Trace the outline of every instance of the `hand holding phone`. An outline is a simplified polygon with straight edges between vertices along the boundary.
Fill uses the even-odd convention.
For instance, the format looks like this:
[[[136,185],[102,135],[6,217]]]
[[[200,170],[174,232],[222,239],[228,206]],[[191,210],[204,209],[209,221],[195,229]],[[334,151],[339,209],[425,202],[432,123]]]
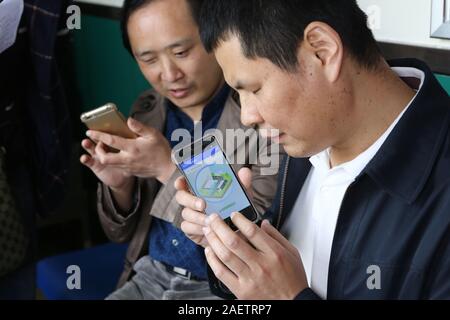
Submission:
[[[90,130],[88,136],[90,140],[87,139],[82,141],[83,148],[92,155],[95,151],[95,157],[102,166],[98,166],[103,169],[107,167],[109,171],[120,168],[124,176],[133,176],[141,178],[155,178],[163,184],[167,182],[176,169],[171,160],[171,151],[170,144],[160,131],[135,119],[130,119],[126,120],[114,104],[109,104],[84,114],[80,117]],[[99,176],[105,170],[97,170],[96,175],[103,181]],[[82,163],[87,165],[87,159],[83,159]],[[93,149],[91,144],[95,144]]]
[[[99,147],[105,152],[116,153],[120,151],[104,144],[98,147],[96,139],[86,139],[82,141],[82,146],[87,153],[80,158],[81,163],[91,169],[100,181],[112,189],[131,190],[134,184],[134,177],[120,169],[102,164],[96,156]],[[100,107],[82,114],[80,118],[83,123],[91,130],[127,138],[136,138],[137,136],[129,129],[125,118],[118,109],[116,105],[111,102]]]
[[[203,199],[206,204],[205,213],[208,215],[215,213],[219,214],[228,225],[234,229],[230,216],[234,212],[240,212],[249,220],[255,222],[259,219],[259,215],[231,166],[227,160],[224,152],[214,136],[206,136],[186,147],[175,149],[172,154],[172,159],[185,178],[188,185],[192,193],[199,198]]]
[[[130,130],[126,122],[126,119],[118,109],[116,105],[112,103],[108,103],[108,104],[88,112],[83,113],[81,116],[81,121],[86,124],[89,129],[118,136],[125,138],[132,139],[137,137],[135,133]]]
[[[260,222],[259,215],[231,166],[228,162],[224,153],[214,136],[207,136],[187,147],[173,150],[172,158],[183,175],[190,190],[195,196],[204,200],[206,204],[205,213],[208,215],[217,212],[232,229],[236,230],[230,217],[233,212],[240,212],[251,221],[256,223]],[[184,215],[189,215],[189,220],[182,229],[193,241],[200,245],[207,246],[207,242],[202,230],[205,225],[206,216],[196,211],[203,209],[186,207]],[[220,281],[215,276],[209,264],[207,270],[211,290],[214,294],[225,299],[236,299],[231,291]],[[176,182],[177,194],[177,201],[182,205],[192,204],[194,197],[184,191],[184,184],[181,179]]]

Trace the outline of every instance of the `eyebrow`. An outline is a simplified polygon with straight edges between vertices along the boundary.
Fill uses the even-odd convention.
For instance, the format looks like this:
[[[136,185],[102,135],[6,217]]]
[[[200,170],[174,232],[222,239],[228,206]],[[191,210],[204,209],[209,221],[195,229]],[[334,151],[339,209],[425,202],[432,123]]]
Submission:
[[[193,41],[189,39],[182,39],[184,40],[177,41],[165,47],[163,50],[171,49],[191,44]],[[145,56],[143,55],[153,54],[156,52],[151,50],[147,50],[137,55],[140,57]]]

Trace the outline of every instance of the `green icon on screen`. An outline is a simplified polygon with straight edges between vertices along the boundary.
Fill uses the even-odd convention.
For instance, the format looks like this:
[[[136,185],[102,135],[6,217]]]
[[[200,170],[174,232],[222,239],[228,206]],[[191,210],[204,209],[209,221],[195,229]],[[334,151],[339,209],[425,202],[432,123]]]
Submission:
[[[226,173],[210,173],[205,180],[199,190],[200,195],[207,198],[223,198],[223,197],[231,185],[232,183],[232,178],[230,174]]]

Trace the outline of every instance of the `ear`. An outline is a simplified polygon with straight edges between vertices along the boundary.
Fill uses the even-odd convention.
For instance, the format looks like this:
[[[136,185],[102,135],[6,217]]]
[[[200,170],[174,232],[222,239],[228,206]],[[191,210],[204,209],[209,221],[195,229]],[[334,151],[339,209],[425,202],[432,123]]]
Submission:
[[[318,67],[322,69],[326,78],[331,82],[335,82],[338,78],[343,64],[343,44],[340,37],[337,32],[326,23],[318,22],[312,22],[305,28],[304,37],[302,45],[303,49],[307,51],[310,57]]]

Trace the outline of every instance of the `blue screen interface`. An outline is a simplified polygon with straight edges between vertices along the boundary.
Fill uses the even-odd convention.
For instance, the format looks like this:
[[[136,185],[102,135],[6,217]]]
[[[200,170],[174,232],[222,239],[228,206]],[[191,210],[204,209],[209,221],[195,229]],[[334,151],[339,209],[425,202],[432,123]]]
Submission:
[[[208,214],[217,213],[224,219],[228,218],[233,212],[238,212],[250,206],[248,199],[237,180],[221,149],[217,145],[203,151],[203,153],[197,155],[181,164],[181,168],[185,174],[194,193],[199,197],[205,200],[207,206],[205,212]]]

